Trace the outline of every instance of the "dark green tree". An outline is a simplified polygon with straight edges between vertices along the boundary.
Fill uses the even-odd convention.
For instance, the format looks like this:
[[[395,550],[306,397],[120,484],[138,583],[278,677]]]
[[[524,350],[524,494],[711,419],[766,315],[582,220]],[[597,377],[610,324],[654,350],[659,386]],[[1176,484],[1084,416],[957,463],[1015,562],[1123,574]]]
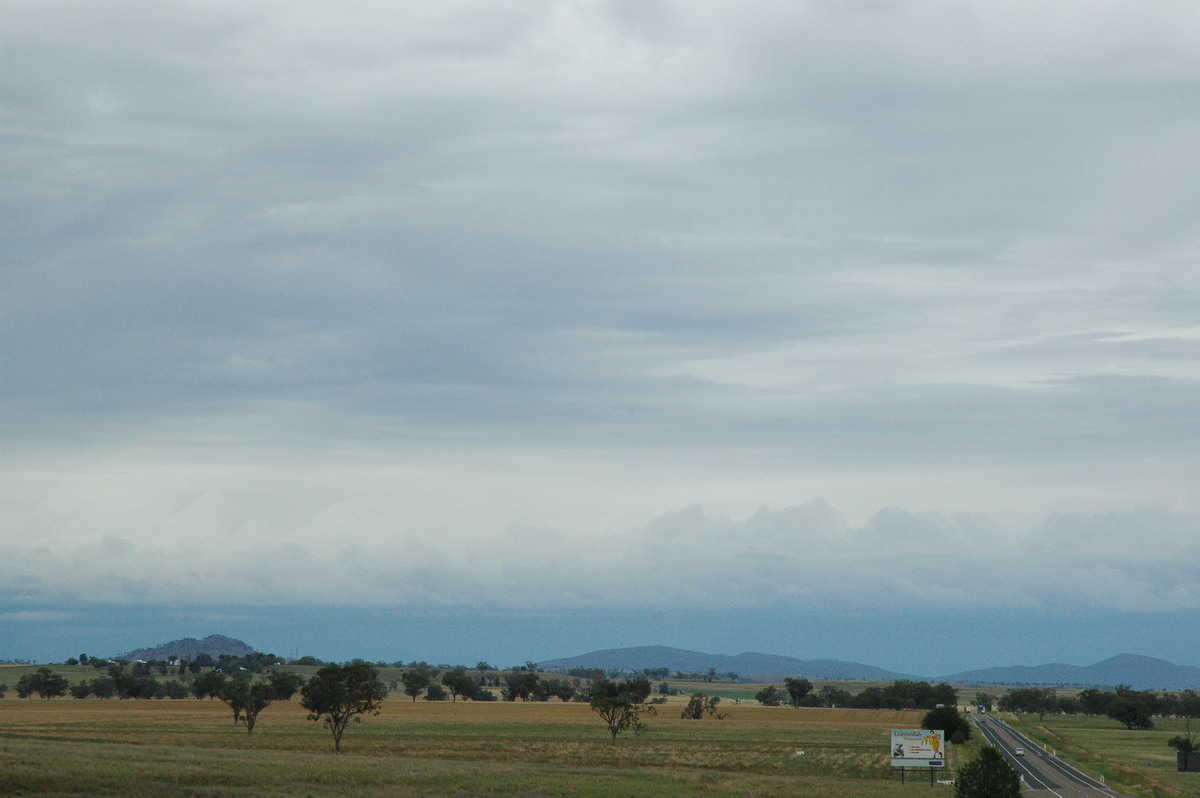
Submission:
[[[240,701],[232,687],[230,678],[217,671],[211,671],[206,680],[206,687],[210,692],[206,695],[210,699],[218,699],[229,706],[233,714],[233,723],[235,727],[240,721],[241,710]]]
[[[100,675],[90,681],[91,693],[99,699],[112,699],[117,693],[116,685],[108,675]]]
[[[649,684],[648,680],[626,680],[620,683],[607,679],[595,680],[590,688],[588,694],[592,711],[596,712],[607,725],[611,735],[611,741],[615,744],[618,734],[623,731],[632,730],[638,734],[647,728],[640,718],[643,713],[654,714],[654,707],[644,707],[644,702],[649,693],[643,692],[638,682]]]
[[[1176,714],[1183,718],[1185,726],[1185,735],[1173,737],[1167,744],[1184,755],[1193,753],[1200,749],[1200,745],[1197,744],[1196,735],[1193,729],[1193,722],[1200,717],[1200,695],[1193,690],[1189,689],[1177,696]]]
[[[784,679],[784,688],[788,695],[788,700],[793,708],[798,708],[804,704],[807,697],[811,692],[813,688],[812,682],[805,678],[795,678],[789,677]]]
[[[718,711],[717,707],[720,702],[720,697],[714,696],[709,697],[702,693],[696,693],[691,696],[688,703],[681,713],[681,719],[701,719],[706,715],[722,720],[726,715]]]
[[[626,680],[623,683],[624,688],[637,705],[644,704],[651,694],[653,690],[653,686],[649,679],[641,677]]]
[[[849,706],[852,700],[852,696],[847,690],[830,685],[824,685],[818,693],[820,704],[829,708],[844,707]]]
[[[930,730],[942,730],[949,741],[957,740],[964,742],[970,738],[971,726],[968,720],[962,716],[954,706],[942,706],[929,711],[922,720],[922,728]]]
[[[1093,715],[1106,715],[1109,703],[1115,697],[1113,693],[1095,688],[1088,688],[1083,690],[1077,695],[1085,713]]]
[[[1180,753],[1187,754],[1197,751],[1197,747],[1193,736],[1189,735],[1179,735],[1171,738],[1166,744]]]
[[[308,681],[301,691],[301,705],[309,711],[309,720],[324,722],[334,738],[336,752],[340,752],[343,733],[351,721],[360,722],[365,714],[378,715],[387,690],[374,667],[359,659],[345,666],[334,664],[324,666]]]
[[[227,678],[221,673],[214,670],[209,670],[196,677],[192,684],[192,694],[198,699],[211,698],[218,698]]]
[[[924,708],[935,708],[938,704],[956,706],[958,703],[957,691],[949,683],[941,682],[932,686],[926,698],[926,702],[921,706]]]
[[[459,667],[442,674],[441,683],[449,692],[454,703],[460,695],[469,699],[476,689],[475,681],[469,676],[464,668]]]
[[[955,786],[955,798],[1020,798],[1020,776],[994,747],[984,746],[976,758],[960,768]]]
[[[516,670],[504,676],[505,685],[502,689],[502,695],[505,701],[514,701],[518,699],[525,701],[532,699],[540,681],[540,677],[536,672],[521,670]]]
[[[543,679],[536,684],[531,694],[531,700],[544,702],[556,697],[565,702],[571,701],[576,692],[575,687],[567,681],[558,679]]]
[[[765,706],[780,706],[783,700],[783,695],[775,685],[770,685],[755,694],[755,699]]]
[[[225,682],[219,698],[229,705],[234,714],[234,723],[245,722],[248,734],[252,734],[260,712],[272,703],[276,694],[275,688],[268,682],[245,679],[230,679]]]
[[[48,668],[38,668],[39,683],[36,690],[44,700],[67,695],[70,685],[69,681],[60,674],[55,673]]]
[[[274,692],[273,699],[283,701],[290,700],[300,689],[304,683],[303,677],[291,671],[272,671],[267,678]]]
[[[1146,730],[1154,728],[1150,710],[1146,703],[1134,697],[1117,695],[1108,704],[1106,715],[1111,718],[1125,725],[1128,730]]]
[[[42,698],[47,699],[66,695],[70,685],[68,680],[60,674],[51,672],[47,669],[39,669],[47,672],[38,688],[38,693]]]
[[[167,679],[157,683],[157,687],[154,696],[155,698],[184,699],[188,697],[189,693],[188,687],[181,682],[175,679]]]
[[[412,701],[415,702],[418,696],[429,687],[431,680],[429,676],[421,670],[415,669],[410,669],[402,675],[403,692],[411,697]]]

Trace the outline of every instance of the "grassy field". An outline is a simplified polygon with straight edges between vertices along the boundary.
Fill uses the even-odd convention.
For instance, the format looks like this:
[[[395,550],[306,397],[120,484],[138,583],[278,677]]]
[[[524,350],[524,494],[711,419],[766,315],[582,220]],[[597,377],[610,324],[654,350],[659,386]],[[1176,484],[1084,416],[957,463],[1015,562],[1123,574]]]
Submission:
[[[56,796],[610,796],[842,796],[854,798],[894,795],[901,785],[887,764],[888,729],[917,726],[923,713],[730,706],[727,719],[680,720],[680,699],[660,707],[643,736],[623,735],[615,746],[586,704],[411,702],[395,695],[385,703],[383,713],[347,730],[342,756],[332,753],[332,737],[293,701],[273,704],[262,713],[253,738],[235,726],[225,704],[207,701],[0,700],[0,794]],[[949,797],[952,788],[909,779],[904,795]]]
[[[1128,794],[1158,798],[1200,797],[1200,774],[1177,773],[1175,763],[1175,751],[1166,744],[1170,738],[1184,733],[1183,721],[1155,717],[1153,731],[1129,731],[1121,724],[1107,717],[1058,715],[1039,720],[1036,715],[1015,716],[1002,714],[1003,718],[1027,734],[1093,774],[1104,776],[1107,783]]]

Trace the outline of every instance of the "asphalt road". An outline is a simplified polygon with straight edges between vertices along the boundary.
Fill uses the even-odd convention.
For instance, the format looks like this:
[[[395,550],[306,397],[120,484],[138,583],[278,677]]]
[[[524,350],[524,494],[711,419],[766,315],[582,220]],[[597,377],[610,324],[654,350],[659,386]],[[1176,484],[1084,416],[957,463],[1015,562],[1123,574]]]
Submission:
[[[999,720],[985,714],[971,713],[971,718],[982,734],[985,741],[996,747],[1017,770],[1028,787],[1022,796],[1053,798],[1115,798],[1120,795],[1098,781],[1072,767],[1039,747],[1026,737]],[[1024,748],[1024,755],[1019,757],[1014,754],[1014,748]]]

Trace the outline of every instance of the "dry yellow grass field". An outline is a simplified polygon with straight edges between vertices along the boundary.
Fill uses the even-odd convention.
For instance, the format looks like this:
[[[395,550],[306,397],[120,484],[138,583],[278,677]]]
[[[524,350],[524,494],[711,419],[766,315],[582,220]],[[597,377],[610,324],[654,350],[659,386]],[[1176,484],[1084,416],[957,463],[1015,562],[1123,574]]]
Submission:
[[[387,795],[681,795],[701,791],[708,795],[888,795],[896,790],[898,778],[887,766],[888,729],[919,724],[920,712],[730,707],[726,719],[681,720],[678,702],[661,706],[644,736],[623,735],[614,746],[587,704],[413,702],[392,697],[380,713],[347,730],[344,755],[333,755],[331,736],[294,701],[274,703],[261,714],[253,737],[233,725],[230,710],[217,701],[9,700],[0,702],[0,792],[47,795],[149,795],[162,790],[174,795],[367,795],[377,788]],[[919,779],[908,794],[924,795]],[[949,788],[938,787],[930,794],[949,795]]]

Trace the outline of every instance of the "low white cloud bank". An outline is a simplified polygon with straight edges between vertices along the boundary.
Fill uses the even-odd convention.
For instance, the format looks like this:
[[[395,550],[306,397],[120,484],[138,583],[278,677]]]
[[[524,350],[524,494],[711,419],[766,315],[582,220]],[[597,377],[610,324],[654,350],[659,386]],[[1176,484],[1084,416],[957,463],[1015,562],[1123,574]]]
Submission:
[[[544,523],[500,521],[437,527],[418,514],[379,531],[385,502],[370,497],[332,503],[315,512],[293,511],[292,524],[248,517],[229,497],[205,494],[161,518],[160,532],[152,535],[77,534],[35,543],[9,538],[0,570],[8,610],[30,612],[88,603],[205,607],[224,605],[524,609],[757,609],[781,607],[1015,608],[1086,606],[1138,611],[1200,609],[1200,574],[1189,563],[1200,562],[1200,514],[1147,509],[1102,515],[1053,517],[1031,532],[1019,534],[1001,529],[989,516],[886,509],[855,525],[828,502],[818,501],[731,518],[691,506],[622,528],[563,528]]]

